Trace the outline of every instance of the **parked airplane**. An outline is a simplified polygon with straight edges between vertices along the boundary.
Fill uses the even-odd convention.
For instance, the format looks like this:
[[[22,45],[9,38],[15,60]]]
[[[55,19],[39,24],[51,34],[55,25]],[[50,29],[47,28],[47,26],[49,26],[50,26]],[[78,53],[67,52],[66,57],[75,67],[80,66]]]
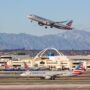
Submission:
[[[34,71],[47,70],[47,68],[43,67],[29,67],[25,61],[24,63],[24,70],[27,71],[27,70]]]
[[[24,67],[25,71],[29,70],[29,67],[25,61],[24,63]]]
[[[4,64],[6,70],[10,69],[9,64],[8,66],[6,61]]]
[[[60,29],[68,30],[72,30],[74,28],[71,27],[73,22],[72,20],[67,23],[68,24],[62,24],[68,21],[65,21],[57,22],[47,19],[46,19],[42,17],[35,15],[29,15],[28,18],[31,19],[31,23],[33,21],[39,22],[37,23],[41,26],[44,26],[44,24],[46,29],[48,25],[49,26],[51,27],[49,28],[53,28],[54,27]]]
[[[31,76],[40,77],[42,79],[49,79],[53,80],[58,76],[76,76],[81,74],[84,69],[82,62],[81,64],[77,65],[77,67],[72,71],[67,70],[69,71],[66,70],[62,71],[46,71],[48,70],[40,71],[26,71],[19,75],[22,76]]]
[[[24,69],[22,68],[14,68],[13,66],[9,66],[6,61],[4,64],[5,68],[4,71],[25,71],[29,70],[29,68],[27,64],[26,63],[25,61],[24,63]]]

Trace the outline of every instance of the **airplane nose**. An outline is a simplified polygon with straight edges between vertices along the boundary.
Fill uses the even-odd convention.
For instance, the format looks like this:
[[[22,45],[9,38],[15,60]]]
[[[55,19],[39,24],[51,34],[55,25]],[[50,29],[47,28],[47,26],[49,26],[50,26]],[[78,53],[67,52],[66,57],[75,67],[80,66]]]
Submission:
[[[31,18],[30,14],[28,17],[27,15],[27,18]]]

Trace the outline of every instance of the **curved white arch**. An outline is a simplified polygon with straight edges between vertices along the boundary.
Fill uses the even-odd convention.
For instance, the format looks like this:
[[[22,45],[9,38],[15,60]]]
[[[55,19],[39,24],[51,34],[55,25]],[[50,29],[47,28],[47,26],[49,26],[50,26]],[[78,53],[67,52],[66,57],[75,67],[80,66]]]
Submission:
[[[43,50],[38,53],[34,58],[35,59],[40,57],[44,57],[42,56],[44,55],[46,51],[50,50],[54,50],[58,55],[59,56],[63,56],[65,55],[57,50],[58,49],[52,48],[47,48]]]

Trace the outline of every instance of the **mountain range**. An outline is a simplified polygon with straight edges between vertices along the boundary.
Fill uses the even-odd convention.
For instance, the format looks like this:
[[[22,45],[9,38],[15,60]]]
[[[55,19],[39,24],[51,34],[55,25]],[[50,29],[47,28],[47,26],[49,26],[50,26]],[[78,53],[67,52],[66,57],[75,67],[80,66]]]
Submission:
[[[19,34],[12,34],[4,33],[0,33],[0,50],[11,49],[9,50],[16,49],[21,49],[23,48],[27,50],[32,49],[40,50],[42,49],[51,47],[56,48],[60,50],[90,50],[90,32],[81,30],[70,30],[72,31],[67,31],[63,33],[59,33],[54,35],[48,35],[40,36],[36,36],[28,34],[21,33]]]

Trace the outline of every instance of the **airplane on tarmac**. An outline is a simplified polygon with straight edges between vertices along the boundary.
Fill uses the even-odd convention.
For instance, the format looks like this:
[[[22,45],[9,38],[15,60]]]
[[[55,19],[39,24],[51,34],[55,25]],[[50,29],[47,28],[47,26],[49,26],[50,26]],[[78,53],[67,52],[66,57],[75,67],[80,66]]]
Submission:
[[[6,64],[8,63],[6,61],[4,64],[6,70],[10,69],[10,66]]]
[[[25,71],[29,70],[29,67],[25,61],[24,63],[24,67]]]
[[[44,67],[29,67],[25,61],[24,63],[24,70],[27,71],[27,70],[30,71],[28,70],[33,71],[38,71],[43,70],[41,71],[46,70],[48,69]]]
[[[78,65],[77,65],[75,69],[71,71],[67,70],[69,71],[66,70],[62,71],[51,71],[47,70],[41,71],[26,71],[19,75],[22,76],[34,76],[32,77],[36,76],[34,77],[40,77],[42,79],[47,79],[56,80],[54,79],[58,76],[77,76],[81,74],[83,72],[84,68],[83,64],[81,63]]]
[[[51,29],[52,28],[54,28],[52,27],[59,29],[68,30],[72,30],[73,29],[72,26],[73,21],[71,19],[68,23],[64,24],[62,24],[68,21],[64,21],[58,22],[47,19],[44,18],[36,15],[31,15],[27,16],[29,20],[30,18],[32,23],[33,20],[34,21],[38,22],[38,25],[43,26],[45,26],[46,29],[49,25]]]
[[[4,71],[25,71],[29,70],[29,66],[25,63],[27,62],[24,62],[24,69],[20,68],[16,68],[16,70],[13,66],[9,66],[6,61],[4,64],[5,68]]]

